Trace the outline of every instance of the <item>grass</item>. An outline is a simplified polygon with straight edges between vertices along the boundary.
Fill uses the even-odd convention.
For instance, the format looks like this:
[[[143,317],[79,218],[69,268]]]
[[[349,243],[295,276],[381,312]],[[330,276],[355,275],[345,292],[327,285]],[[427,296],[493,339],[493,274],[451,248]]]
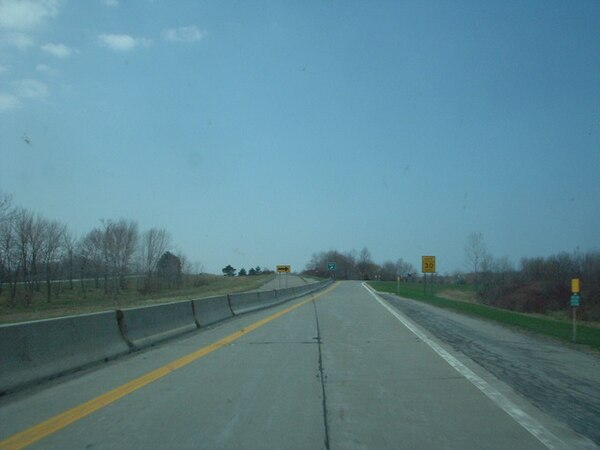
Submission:
[[[67,283],[55,283],[52,288],[53,293],[51,303],[47,302],[45,284],[40,285],[40,290],[33,293],[30,297],[30,305],[26,306],[26,289],[23,285],[18,286],[17,297],[14,305],[9,304],[9,288],[5,284],[0,300],[0,323],[10,323],[58,317],[68,315],[88,313],[181,300],[185,300],[253,290],[273,279],[275,274],[243,277],[228,277],[213,275],[203,275],[185,280],[184,285],[177,289],[164,289],[159,292],[145,294],[139,291],[144,279],[128,279],[128,288],[111,295],[105,295],[102,282],[99,288],[94,288],[94,281],[85,281],[83,289],[79,281],[75,282],[72,290]]]
[[[442,297],[439,293],[453,290],[467,292],[473,287],[465,286],[428,286],[428,293],[423,293],[423,284],[413,283],[402,283],[400,287],[400,296],[417,300],[439,307],[474,316],[483,318],[537,333],[564,341],[572,342],[572,325],[569,321],[531,315],[497,308],[466,301],[459,301]],[[600,328],[577,323],[577,343],[588,345],[596,349],[600,349]],[[397,293],[397,282],[368,282],[374,289],[383,292]],[[435,292],[429,292],[432,287]]]

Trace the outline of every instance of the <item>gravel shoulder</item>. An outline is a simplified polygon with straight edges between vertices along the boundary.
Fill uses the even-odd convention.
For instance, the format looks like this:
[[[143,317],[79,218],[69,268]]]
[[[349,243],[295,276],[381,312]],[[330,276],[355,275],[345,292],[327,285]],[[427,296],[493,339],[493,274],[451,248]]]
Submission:
[[[474,361],[522,395],[544,412],[567,424],[574,430],[600,445],[600,353],[549,339],[532,333],[527,333],[488,321],[465,316],[416,301],[384,293],[378,293],[389,303],[431,333]]]

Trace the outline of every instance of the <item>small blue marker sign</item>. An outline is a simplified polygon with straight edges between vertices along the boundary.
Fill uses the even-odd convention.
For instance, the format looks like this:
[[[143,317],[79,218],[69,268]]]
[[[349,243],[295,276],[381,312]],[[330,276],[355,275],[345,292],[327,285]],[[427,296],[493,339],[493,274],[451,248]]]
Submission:
[[[570,299],[570,306],[575,307],[581,306],[580,305],[580,296],[577,294],[573,294]]]

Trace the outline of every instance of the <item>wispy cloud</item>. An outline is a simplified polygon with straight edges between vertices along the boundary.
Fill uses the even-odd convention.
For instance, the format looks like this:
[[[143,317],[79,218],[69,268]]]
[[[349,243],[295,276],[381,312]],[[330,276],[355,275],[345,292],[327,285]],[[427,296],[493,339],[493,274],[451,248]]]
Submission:
[[[39,26],[46,20],[57,16],[60,8],[63,4],[63,0],[0,0],[0,29],[13,30],[32,30]]]
[[[0,113],[16,109],[20,107],[21,105],[19,98],[11,94],[7,94],[0,92]]]
[[[46,84],[32,79],[23,79],[12,83],[16,91],[17,95],[21,98],[26,98],[31,99],[42,98],[47,97],[49,92]]]
[[[131,51],[141,46],[147,46],[151,44],[150,40],[143,38],[135,38],[129,35],[125,34],[102,34],[98,36],[98,40],[100,44],[112,50],[119,51]]]
[[[181,27],[165,30],[162,35],[165,40],[173,42],[192,42],[202,40],[206,35],[206,31],[202,30],[196,26],[184,26]]]
[[[54,76],[57,74],[57,71],[51,67],[47,65],[43,64],[38,64],[36,67],[36,71],[49,75]]]
[[[50,54],[56,57],[61,58],[68,58],[74,51],[73,49],[63,44],[57,44],[49,43],[42,46],[41,45],[41,49]]]
[[[24,33],[18,32],[11,32],[3,34],[0,38],[0,42],[4,45],[15,47],[21,50],[24,50],[34,45],[34,39],[29,35]]]
[[[9,68],[8,67],[4,65],[0,65],[0,75],[4,74],[4,73],[8,72]]]
[[[21,50],[25,50],[34,45],[34,41],[30,33],[36,31],[48,20],[57,16],[63,4],[63,0],[0,0],[0,45],[15,47]]]
[[[105,6],[110,7],[118,7],[119,5],[119,0],[103,0],[102,2]]]

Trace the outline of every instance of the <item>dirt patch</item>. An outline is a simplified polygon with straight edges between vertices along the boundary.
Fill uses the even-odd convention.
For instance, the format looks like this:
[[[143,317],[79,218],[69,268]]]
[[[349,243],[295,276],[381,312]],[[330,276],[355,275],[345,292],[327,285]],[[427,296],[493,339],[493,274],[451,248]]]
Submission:
[[[463,291],[452,289],[448,290],[444,290],[437,293],[436,295],[443,298],[471,303],[476,303],[476,299],[475,292]]]

